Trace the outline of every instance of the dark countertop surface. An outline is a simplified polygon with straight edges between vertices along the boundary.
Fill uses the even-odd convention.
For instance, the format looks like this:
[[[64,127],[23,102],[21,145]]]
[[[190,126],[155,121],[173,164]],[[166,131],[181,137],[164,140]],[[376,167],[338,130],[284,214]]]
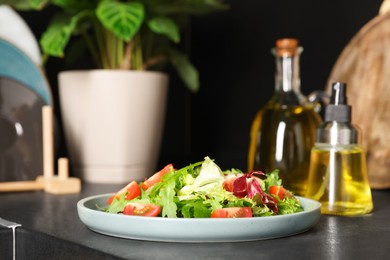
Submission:
[[[119,189],[121,185],[84,184],[82,192],[76,195],[53,195],[42,192],[0,193],[0,218],[21,224],[22,226],[16,229],[16,259],[171,259],[251,259],[273,259],[281,257],[281,259],[389,259],[390,253],[390,190],[373,191],[374,205],[374,210],[372,214],[356,217],[346,217],[322,215],[320,221],[312,228],[304,233],[288,237],[259,241],[227,243],[183,243],[151,242],[118,238],[102,235],[89,230],[78,218],[76,205],[79,200],[89,196],[113,192]],[[12,259],[12,229],[0,228],[0,259]]]

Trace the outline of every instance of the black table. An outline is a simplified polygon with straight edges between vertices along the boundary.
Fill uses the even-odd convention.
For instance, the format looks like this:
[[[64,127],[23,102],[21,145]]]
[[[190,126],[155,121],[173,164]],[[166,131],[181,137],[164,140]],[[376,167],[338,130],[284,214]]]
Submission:
[[[375,209],[372,214],[357,217],[321,216],[320,222],[308,231],[294,236],[276,239],[248,242],[224,243],[180,243],[152,242],[124,239],[102,235],[89,230],[78,218],[76,204],[80,199],[94,195],[117,191],[122,186],[116,185],[84,184],[82,193],[75,195],[54,195],[41,192],[5,193],[0,195],[0,218],[21,224],[16,230],[16,259],[170,259],[309,259],[390,259],[390,190],[373,191],[374,205]],[[12,259],[12,229],[0,228],[0,259]]]

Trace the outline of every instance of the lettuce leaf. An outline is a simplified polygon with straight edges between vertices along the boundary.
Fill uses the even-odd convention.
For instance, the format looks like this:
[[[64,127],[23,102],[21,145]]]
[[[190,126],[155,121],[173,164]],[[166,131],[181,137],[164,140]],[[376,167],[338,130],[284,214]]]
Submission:
[[[192,183],[186,185],[179,190],[178,195],[188,199],[188,195],[198,192],[207,192],[211,190],[217,186],[222,186],[224,179],[223,174],[219,166],[214,163],[209,157],[205,157],[205,160],[202,165],[199,174]]]
[[[280,186],[282,185],[282,181],[279,177],[279,171],[277,168],[270,173],[266,173],[266,177],[261,185],[262,190],[268,193],[269,191],[269,187],[274,186]]]
[[[304,210],[300,204],[299,199],[295,198],[296,197],[290,198],[291,197],[287,197],[282,200],[279,200],[278,203],[279,210],[279,214],[290,214],[300,212]]]
[[[193,200],[185,201],[185,203],[181,203],[182,205],[181,209],[181,213],[184,218],[209,218],[211,214],[210,210],[207,206],[202,200],[198,199],[199,200]]]
[[[130,201],[125,199],[125,193],[118,199],[114,199],[112,203],[104,211],[114,213],[121,213],[128,202],[137,202],[143,204],[147,204],[151,203],[160,206],[162,210],[160,216],[162,217],[175,218],[179,217],[190,218],[209,218],[213,211],[220,208],[231,207],[251,207],[253,215],[257,217],[275,215],[296,213],[303,210],[298,199],[287,197],[283,200],[276,198],[269,194],[269,186],[281,186],[281,181],[278,175],[278,170],[265,174],[265,177],[260,184],[255,180],[251,180],[247,181],[246,176],[238,169],[233,169],[223,172],[215,162],[207,156],[204,160],[170,172],[163,176],[161,181],[157,183],[145,191],[141,188],[141,196]],[[225,179],[225,175],[240,175],[245,182],[245,187],[250,186],[249,193],[243,197],[235,196],[233,192],[227,191],[223,186]],[[254,173],[247,173],[250,177]]]
[[[173,179],[165,183],[164,188],[160,190],[158,203],[162,208],[162,217],[176,218],[177,216],[177,206],[175,202],[175,197],[176,193],[175,188],[175,182]]]

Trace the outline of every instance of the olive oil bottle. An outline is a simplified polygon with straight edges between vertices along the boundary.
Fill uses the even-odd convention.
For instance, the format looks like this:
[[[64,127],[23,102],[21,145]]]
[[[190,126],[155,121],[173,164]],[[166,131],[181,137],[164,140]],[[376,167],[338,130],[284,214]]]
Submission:
[[[253,121],[250,134],[250,140],[248,156],[248,171],[254,170],[271,171],[275,169],[279,169],[279,175],[283,182],[283,186],[291,190],[297,195],[305,195],[308,182],[308,172],[309,168],[310,152],[315,140],[315,131],[321,119],[315,108],[300,91],[299,59],[303,48],[299,46],[297,39],[280,39],[276,41],[276,47],[271,50],[276,59],[276,67],[275,90],[273,95],[266,105],[259,110]]]
[[[325,122],[317,128],[316,142],[311,152],[311,160],[309,178],[309,185],[306,196],[322,203],[321,211],[324,214],[340,215],[351,216],[365,214],[371,212],[373,208],[372,197],[368,179],[365,153],[360,143],[361,138],[360,129],[351,124],[351,107],[347,105],[346,90],[346,85],[343,83],[334,83],[332,86],[332,92],[331,103],[325,108]]]

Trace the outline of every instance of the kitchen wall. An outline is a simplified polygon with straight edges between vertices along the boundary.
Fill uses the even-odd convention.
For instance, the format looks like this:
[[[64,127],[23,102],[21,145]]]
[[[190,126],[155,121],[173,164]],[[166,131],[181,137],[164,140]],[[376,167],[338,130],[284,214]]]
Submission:
[[[230,10],[193,19],[191,27],[193,32],[185,38],[184,46],[190,53],[192,61],[200,71],[201,81],[201,90],[196,94],[190,94],[172,72],[164,138],[161,149],[160,166],[173,162],[177,168],[199,160],[206,156],[210,156],[223,168],[240,168],[245,170],[250,126],[253,117],[258,109],[270,98],[274,88],[274,59],[270,52],[277,38],[286,37],[297,37],[304,49],[301,59],[301,72],[302,92],[306,95],[317,89],[324,89],[329,74],[338,56],[345,46],[364,24],[377,15],[382,0],[229,0]],[[35,13],[21,13],[38,37],[54,11],[50,8],[39,15]],[[67,66],[62,60],[50,59],[46,69],[55,97],[58,101],[56,74]],[[65,146],[62,142],[59,153],[64,154],[68,153]],[[60,111],[56,106],[56,112],[60,120]]]
[[[191,44],[192,58],[196,66],[200,69],[201,81],[201,88],[198,94],[189,97],[177,96],[175,108],[171,108],[167,121],[174,126],[168,126],[163,151],[171,151],[168,156],[162,156],[165,161],[179,159],[196,161],[207,155],[213,158],[224,168],[237,167],[245,170],[251,120],[257,111],[273,94],[275,63],[270,51],[276,39],[283,37],[297,37],[304,49],[301,59],[301,90],[306,95],[317,89],[324,89],[331,70],[338,56],[345,46],[361,27],[378,14],[381,0],[300,0],[296,1],[280,0],[232,0],[229,11],[194,19]],[[173,114],[181,114],[176,110],[185,110],[188,118],[173,118]]]

